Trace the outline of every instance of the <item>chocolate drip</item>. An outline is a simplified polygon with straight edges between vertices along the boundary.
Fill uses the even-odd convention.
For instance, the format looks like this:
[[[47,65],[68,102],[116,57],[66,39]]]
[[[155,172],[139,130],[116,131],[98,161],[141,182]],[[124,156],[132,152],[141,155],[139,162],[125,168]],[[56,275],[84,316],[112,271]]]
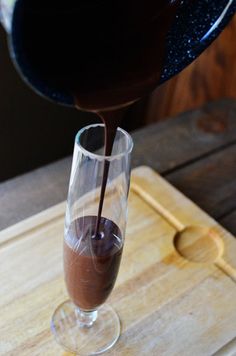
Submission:
[[[121,109],[111,112],[110,111],[100,112],[98,114],[101,118],[105,126],[105,134],[104,132],[105,140],[105,144],[104,155],[108,157],[109,156],[111,156],[112,152],[113,145],[115,138],[117,129],[123,117],[124,111],[124,109]],[[95,233],[98,234],[101,217],[103,206],[105,194],[109,170],[110,163],[108,159],[106,159],[104,163],[104,165],[102,181],[100,197],[98,211],[96,227]]]

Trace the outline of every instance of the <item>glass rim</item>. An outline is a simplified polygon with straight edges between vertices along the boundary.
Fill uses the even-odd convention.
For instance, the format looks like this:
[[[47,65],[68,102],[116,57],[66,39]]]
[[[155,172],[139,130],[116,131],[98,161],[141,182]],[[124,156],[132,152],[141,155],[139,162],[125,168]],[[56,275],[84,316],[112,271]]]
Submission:
[[[103,127],[104,129],[105,125],[104,124],[96,123],[98,124],[94,124],[88,125],[80,129],[77,133],[75,139],[75,143],[76,145],[85,155],[98,160],[106,160],[113,161],[113,160],[121,158],[131,153],[134,145],[133,140],[129,133],[127,132],[123,129],[119,127],[116,129],[120,132],[127,138],[128,144],[128,148],[126,148],[123,152],[116,154],[108,156],[100,154],[97,154],[87,150],[81,143],[80,140],[81,135],[87,130],[92,129],[90,128]]]

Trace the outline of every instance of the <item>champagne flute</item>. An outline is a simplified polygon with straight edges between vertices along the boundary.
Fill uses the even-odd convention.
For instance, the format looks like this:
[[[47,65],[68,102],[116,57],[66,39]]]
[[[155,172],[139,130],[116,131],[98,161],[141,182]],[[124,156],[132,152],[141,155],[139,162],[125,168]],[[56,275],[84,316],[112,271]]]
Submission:
[[[104,303],[110,294],[114,286],[118,272],[123,249],[127,217],[127,202],[130,179],[130,159],[133,143],[129,134],[118,127],[111,156],[103,156],[104,148],[104,125],[97,124],[88,126],[79,131],[76,137],[66,210],[64,242],[64,265],[65,281],[70,300],[65,302],[56,309],[51,322],[51,328],[57,340],[66,350],[83,355],[93,355],[101,353],[112,347],[120,336],[120,321],[112,307]],[[109,165],[109,170],[104,202],[98,232],[96,232],[98,210],[105,162]]]

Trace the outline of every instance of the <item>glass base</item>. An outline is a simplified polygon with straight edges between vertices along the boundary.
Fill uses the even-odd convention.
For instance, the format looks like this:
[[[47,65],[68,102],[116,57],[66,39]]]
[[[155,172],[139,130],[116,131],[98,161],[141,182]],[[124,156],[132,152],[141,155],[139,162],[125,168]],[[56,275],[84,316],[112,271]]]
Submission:
[[[52,318],[51,325],[51,329],[57,341],[65,350],[82,356],[97,355],[110,349],[117,341],[120,335],[120,321],[118,316],[114,310],[109,305],[105,304],[100,307],[97,312],[97,318],[92,325],[88,327],[81,324],[81,320],[79,320],[77,310],[74,304],[70,301],[66,301],[57,308]]]

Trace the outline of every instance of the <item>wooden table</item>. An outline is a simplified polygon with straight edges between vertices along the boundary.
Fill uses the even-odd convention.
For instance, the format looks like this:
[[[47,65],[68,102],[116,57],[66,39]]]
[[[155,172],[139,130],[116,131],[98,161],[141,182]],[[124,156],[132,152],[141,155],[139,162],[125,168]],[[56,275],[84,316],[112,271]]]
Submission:
[[[146,164],[156,170],[181,191],[217,220],[231,232],[236,235],[236,101],[228,99],[209,104],[197,110],[185,113],[173,119],[138,130],[132,134],[135,144],[132,163],[134,167]],[[71,156],[52,164],[0,184],[0,229],[3,229],[62,201],[66,198],[71,161]]]
[[[164,335],[171,325],[171,335],[176,334],[179,341],[179,348],[187,355],[208,355],[210,350],[220,350],[218,355],[231,355],[236,343],[234,325],[236,319],[235,306],[235,281],[236,270],[235,259],[236,243],[232,236],[218,226],[194,205],[162,179],[146,168],[137,169],[133,177],[130,204],[130,218],[132,222],[128,227],[127,238],[121,271],[111,301],[121,317],[123,332],[119,344],[110,354],[116,355],[116,350],[123,350],[121,354],[126,355],[130,340],[132,345],[129,354],[134,355],[143,347],[141,354],[144,354],[145,347],[161,350],[169,344],[169,336]],[[235,235],[236,199],[236,165],[235,148],[236,136],[235,123],[236,105],[234,101],[227,100],[213,104],[194,112],[184,114],[174,120],[140,130],[133,135],[136,144],[133,156],[133,166],[144,165],[150,166],[160,172],[174,185],[193,200]],[[64,203],[52,209],[10,229],[3,231],[2,240],[5,250],[2,255],[2,330],[4,350],[13,350],[11,355],[41,355],[40,350],[44,350],[42,355],[56,355],[62,352],[53,341],[48,325],[53,308],[66,297],[60,262],[62,258],[60,245],[56,236],[62,239]],[[1,184],[1,203],[0,208],[1,228],[11,225],[65,199],[66,195],[71,158],[67,158],[51,165]],[[184,321],[185,333],[182,328],[175,329],[175,320],[181,320],[182,315],[190,315],[191,326],[195,332],[195,339],[188,337],[188,325]],[[148,232],[144,239],[149,242],[142,246],[141,253],[132,245],[143,242],[143,236],[146,231],[148,220],[153,233]],[[205,247],[208,243],[207,235],[212,238],[209,252],[212,259],[205,259]],[[132,344],[136,334],[140,336],[144,318],[146,321],[145,332],[139,340]],[[196,239],[203,242],[204,249],[191,250],[195,245]],[[145,214],[144,232],[138,223]],[[127,288],[140,296],[134,302],[132,293],[127,292]],[[206,306],[210,308],[209,317],[205,324]],[[11,329],[13,334],[13,344],[7,339]],[[125,308],[128,304],[132,311],[128,318]],[[153,328],[158,331],[159,339],[154,338]],[[133,318],[137,316],[134,310],[139,313],[139,325]],[[170,353],[177,356],[174,343]],[[16,267],[21,271],[20,275],[13,273]],[[44,270],[39,266],[43,257]],[[189,244],[189,235],[195,240]],[[27,329],[21,329],[22,320]],[[16,235],[15,244],[10,242]],[[207,228],[202,235],[202,226]],[[30,260],[30,269],[25,262]],[[190,348],[184,348],[189,341]],[[203,329],[204,340],[200,336]],[[142,293],[145,298],[140,300]]]

